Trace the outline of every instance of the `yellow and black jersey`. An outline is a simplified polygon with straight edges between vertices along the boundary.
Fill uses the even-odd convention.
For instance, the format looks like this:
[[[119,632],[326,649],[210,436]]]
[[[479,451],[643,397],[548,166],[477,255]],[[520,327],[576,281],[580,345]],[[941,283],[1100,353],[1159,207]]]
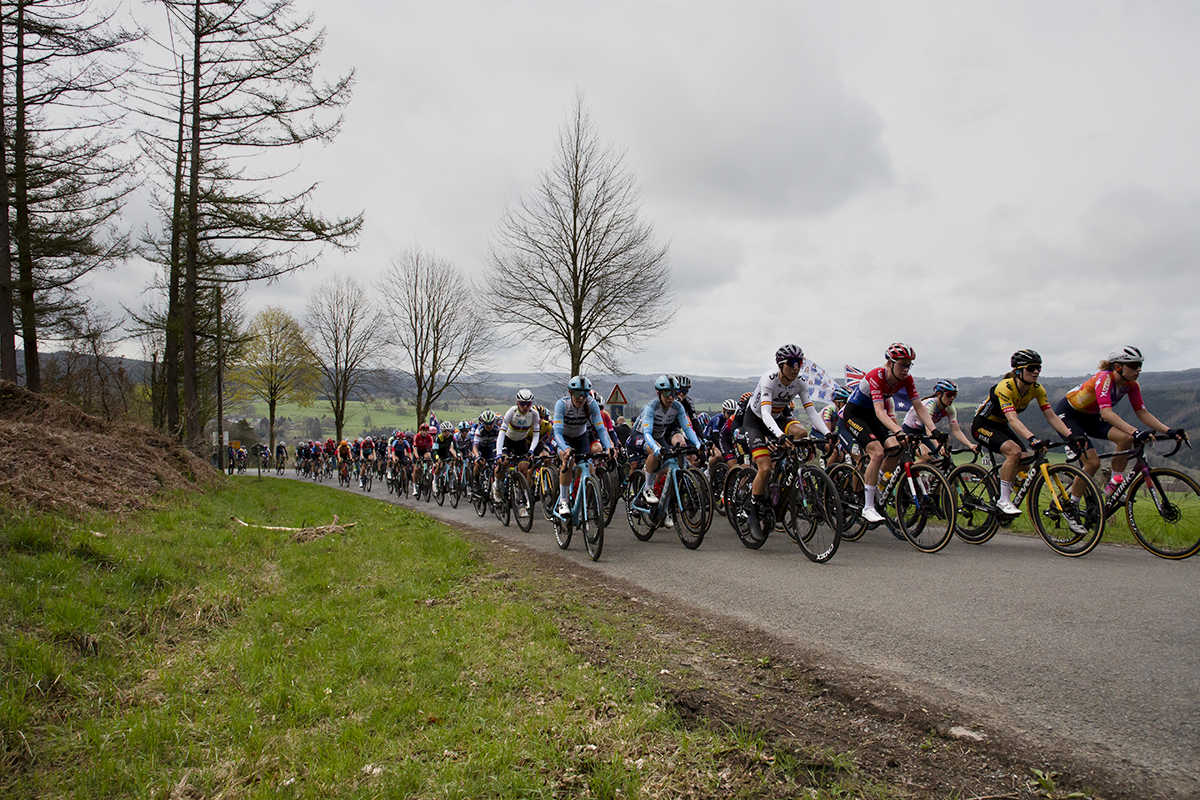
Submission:
[[[1036,401],[1039,408],[1045,410],[1050,408],[1046,391],[1039,383],[1030,384],[1023,393],[1017,388],[1017,379],[1009,377],[1002,380],[990,389],[988,397],[976,410],[975,415],[1000,424],[1007,424],[1006,412],[1012,410],[1019,414]]]

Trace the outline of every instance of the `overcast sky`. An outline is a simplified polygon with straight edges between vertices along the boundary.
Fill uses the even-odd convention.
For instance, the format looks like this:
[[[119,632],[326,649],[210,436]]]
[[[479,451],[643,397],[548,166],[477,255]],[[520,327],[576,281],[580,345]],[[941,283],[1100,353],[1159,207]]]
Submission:
[[[248,294],[247,312],[275,303],[301,315],[309,291],[340,271],[369,284],[403,248],[420,245],[478,277],[499,215],[550,165],[560,129],[580,91],[602,137],[622,150],[642,189],[644,216],[670,250],[680,311],[668,331],[625,360],[627,370],[750,377],[770,368],[775,348],[792,341],[826,369],[878,366],[887,343],[904,340],[918,351],[914,373],[928,378],[1002,373],[1015,348],[1040,350],[1049,375],[1084,374],[1116,344],[1140,346],[1150,371],[1200,367],[1200,2],[504,2],[297,0],[328,33],[322,64],[327,78],[356,69],[358,82],[337,142],[304,150],[298,174],[320,184],[314,207],[327,216],[366,213],[361,245],[349,256],[328,250],[319,267]],[[96,278],[97,297],[127,302],[138,266]],[[528,371],[529,354],[510,350],[496,364],[503,371]]]

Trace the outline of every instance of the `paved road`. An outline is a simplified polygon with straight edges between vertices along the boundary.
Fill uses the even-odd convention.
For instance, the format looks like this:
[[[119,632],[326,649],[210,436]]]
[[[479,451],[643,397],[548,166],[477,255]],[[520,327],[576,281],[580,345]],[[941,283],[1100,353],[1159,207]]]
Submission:
[[[1057,556],[1039,540],[1002,534],[980,548],[956,540],[935,556],[921,553],[882,530],[870,532],[859,542],[845,543],[827,565],[811,564],[785,535],[773,536],[760,551],[744,549],[725,520],[717,516],[700,550],[688,552],[670,531],[659,531],[649,543],[636,541],[619,511],[607,532],[601,560],[593,565],[577,540],[567,552],[558,551],[549,523],[539,517],[530,533],[501,526],[494,516],[479,518],[465,501],[458,510],[409,500],[404,503],[434,516],[481,528],[502,539],[560,556],[577,565],[744,622],[810,652],[834,654],[884,678],[971,711],[967,726],[1000,725],[1035,743],[1064,739],[1088,756],[1146,771],[1200,798],[1200,557],[1177,563],[1157,558],[1140,549],[1102,545],[1082,560]],[[371,496],[389,499],[385,488],[377,482]]]

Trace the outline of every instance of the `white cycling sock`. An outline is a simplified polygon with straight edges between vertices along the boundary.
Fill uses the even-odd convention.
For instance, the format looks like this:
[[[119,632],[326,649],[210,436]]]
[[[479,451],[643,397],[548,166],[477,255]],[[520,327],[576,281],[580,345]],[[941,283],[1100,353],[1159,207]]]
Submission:
[[[1012,485],[1011,482],[1000,480],[1000,495],[999,502],[1008,502],[1010,499]]]
[[[874,506],[875,497],[878,486],[876,485],[865,485],[864,490],[864,507],[869,508],[875,507]]]
[[[566,486],[560,485],[560,500],[564,502],[569,502],[569,493],[570,487]]]

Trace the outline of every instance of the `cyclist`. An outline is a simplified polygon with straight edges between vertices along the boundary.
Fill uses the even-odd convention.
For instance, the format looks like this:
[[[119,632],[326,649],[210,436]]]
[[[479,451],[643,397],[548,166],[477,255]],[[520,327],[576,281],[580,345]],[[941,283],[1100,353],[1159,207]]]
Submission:
[[[413,438],[412,442],[414,454],[412,469],[412,485],[418,487],[421,462],[431,460],[431,454],[433,446],[433,437],[428,423],[421,423],[417,433]]]
[[[280,440],[277,444],[275,450],[275,460],[277,469],[283,469],[286,465],[288,454],[287,446],[284,441]]]
[[[532,392],[527,389],[522,389],[516,393],[516,404],[508,409],[502,418],[498,435],[499,445],[493,493],[493,499],[497,502],[503,501],[499,495],[502,476],[499,456],[506,455],[517,464],[518,471],[529,482],[529,455],[536,450],[540,440],[541,420],[539,413],[534,406],[534,397]]]
[[[1046,448],[1047,443],[1037,437],[1017,417],[1032,403],[1036,402],[1053,429],[1081,452],[1087,437],[1078,437],[1052,411],[1045,390],[1038,381],[1042,368],[1042,357],[1032,349],[1021,349],[1010,357],[1011,371],[999,382],[989,390],[988,398],[976,409],[971,432],[976,439],[994,453],[998,452],[1006,458],[1000,469],[1000,496],[996,506],[999,511],[1011,517],[1019,515],[1022,511],[1011,502],[1012,482],[1018,471],[1021,457],[1025,450],[1022,438],[1035,450]]]
[[[472,442],[472,454],[476,461],[473,472],[477,479],[485,464],[493,461],[496,455],[496,449],[499,430],[495,413],[488,409],[480,414],[478,418],[479,424],[474,428]]]
[[[717,460],[732,460],[732,451],[728,452],[722,446],[724,428],[728,426],[733,415],[737,408],[737,401],[731,398],[723,401],[721,413],[713,415],[704,431],[704,435],[710,444],[711,456],[709,463],[710,470]]]
[[[645,502],[651,504],[658,503],[658,497],[654,490],[656,476],[660,466],[660,456],[663,446],[668,443],[679,446],[686,442],[699,449],[701,444],[683,404],[678,397],[677,377],[662,375],[655,382],[656,398],[647,403],[639,414],[631,444],[640,444],[646,455],[643,469],[645,481],[642,497]]]
[[[1090,476],[1095,475],[1100,465],[1100,460],[1089,438],[1107,439],[1113,442],[1118,451],[1130,449],[1135,438],[1141,441],[1154,437],[1154,431],[1168,437],[1181,438],[1184,434],[1182,429],[1170,430],[1148,411],[1143,401],[1138,382],[1143,363],[1142,353],[1138,348],[1129,345],[1113,349],[1099,365],[1099,372],[1068,392],[1055,408],[1059,417],[1075,436],[1088,443],[1080,453],[1082,469]],[[1117,414],[1113,408],[1127,395],[1137,417],[1151,431],[1140,431]],[[1109,496],[1121,485],[1128,456],[1114,455],[1112,459],[1112,476],[1104,493]]]
[[[955,409],[953,405],[958,393],[958,386],[952,380],[944,379],[938,381],[935,385],[933,394],[919,400],[924,405],[935,425],[943,419],[949,420],[949,426],[953,435],[974,453],[978,452],[979,445],[969,439],[959,426]],[[913,403],[902,423],[903,430],[912,436],[919,438],[925,436],[925,429],[921,425],[916,412],[917,403]],[[920,443],[917,461],[922,462],[931,461],[934,455],[925,444]]]
[[[347,439],[343,439],[337,447],[336,452],[340,471],[343,468],[349,469],[349,464],[353,456],[351,446]]]
[[[836,432],[834,445],[826,459],[826,466],[841,462],[845,457],[844,453],[850,453],[854,444],[845,428],[840,423],[842,412],[850,395],[850,390],[843,386],[837,386],[832,393],[832,402],[821,410],[821,416],[827,427],[831,432]]]
[[[884,518],[875,507],[875,497],[881,470],[893,468],[901,452],[899,438],[907,435],[889,410],[889,400],[903,390],[911,400],[920,397],[910,374],[916,350],[901,342],[894,342],[885,351],[885,364],[866,373],[852,391],[842,412],[842,424],[869,459],[863,475],[864,485],[864,502],[862,517],[872,523],[882,522]],[[929,433],[935,428],[926,406],[918,402],[913,402],[917,417]]]
[[[560,497],[554,513],[563,518],[571,513],[569,494],[574,470],[568,470],[567,465],[575,450],[597,452],[603,449],[615,454],[597,402],[590,396],[591,384],[585,376],[575,375],[568,381],[568,394],[556,402],[553,414],[553,435],[560,461]],[[590,430],[595,430],[597,441],[590,441]]]
[[[766,492],[772,466],[769,442],[785,437],[802,438],[808,434],[799,420],[793,419],[791,411],[793,398],[797,398],[814,428],[828,437],[829,431],[809,397],[807,384],[800,376],[805,360],[802,350],[794,344],[786,344],[775,352],[776,369],[764,374],[760,379],[746,406],[739,433],[743,432],[751,458],[758,470],[751,487],[752,499],[759,511],[767,504]]]

